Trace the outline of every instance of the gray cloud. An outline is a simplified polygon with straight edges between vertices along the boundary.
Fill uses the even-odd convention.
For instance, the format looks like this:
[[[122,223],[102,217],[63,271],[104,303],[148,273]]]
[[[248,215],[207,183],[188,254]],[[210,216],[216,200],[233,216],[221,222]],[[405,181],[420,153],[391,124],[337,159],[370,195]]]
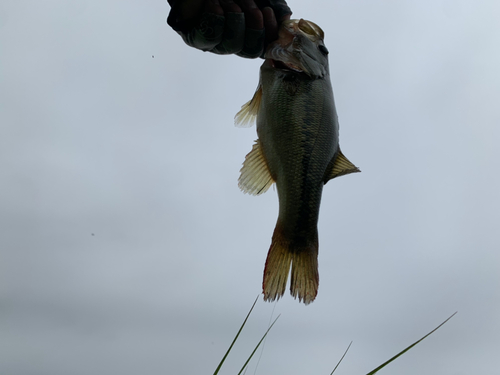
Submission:
[[[276,191],[258,197],[243,196],[237,187],[238,170],[256,135],[254,129],[233,128],[233,116],[251,96],[257,84],[260,61],[211,55],[188,48],[165,22],[169,7],[164,3],[74,2],[6,2],[0,8],[0,261],[0,367],[2,374],[66,374],[209,373],[214,370],[259,291],[263,267],[277,213]],[[313,20],[325,30],[344,152],[363,172],[335,180],[325,187],[320,218],[320,289],[317,301],[305,308],[286,295],[277,305],[259,302],[223,374],[237,371],[274,316],[283,314],[268,337],[257,373],[329,373],[351,340],[355,343],[338,371],[342,373],[367,373],[458,310],[458,314],[442,329],[384,370],[386,374],[448,374],[491,373],[499,347],[499,241],[497,226],[500,221],[498,127],[500,115],[496,101],[500,93],[498,6],[494,1],[475,2],[465,0],[416,3],[290,3],[295,15]]]

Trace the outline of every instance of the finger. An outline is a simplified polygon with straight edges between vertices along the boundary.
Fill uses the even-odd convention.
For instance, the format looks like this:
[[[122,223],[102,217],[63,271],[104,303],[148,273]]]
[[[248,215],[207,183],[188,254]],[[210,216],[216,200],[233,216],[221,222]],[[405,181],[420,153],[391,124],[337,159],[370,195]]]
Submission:
[[[216,14],[217,15],[222,16],[224,15],[224,11],[220,4],[218,0],[208,0],[205,5],[205,12],[210,13]]]
[[[260,30],[264,28],[264,23],[263,16],[261,10],[257,6],[254,0],[241,0],[239,3],[240,6],[245,15],[245,21],[246,27],[252,29],[256,30]]]
[[[242,11],[239,5],[237,5],[234,1],[230,0],[219,0],[219,2],[225,13],[241,13]]]
[[[245,40],[243,48],[241,52],[237,53],[238,56],[248,58],[256,58],[261,56],[264,51],[265,35],[265,31],[263,28],[259,30],[251,29],[246,27],[245,34]]]
[[[205,51],[211,50],[221,42],[224,31],[225,18],[224,17],[224,11],[218,0],[208,0],[205,4],[204,11],[201,15],[197,25],[191,29],[191,31],[186,34],[181,34],[182,37],[187,44],[195,48]],[[189,1],[181,2],[179,3],[187,6],[191,4]]]
[[[265,37],[266,45],[278,39],[278,23],[275,17],[273,9],[269,7],[265,7],[262,11],[263,16],[264,20],[265,33]]]
[[[288,6],[285,0],[268,0],[268,5],[272,8],[279,23],[286,19],[289,19],[292,12],[290,8]]]
[[[280,23],[286,20],[289,20],[291,17],[292,13],[288,13],[290,14],[285,14],[279,21]]]
[[[225,27],[221,42],[211,51],[220,54],[231,54],[240,52],[243,48],[245,39],[245,16],[240,6],[232,0],[218,0],[225,14]]]
[[[240,52],[243,48],[245,39],[245,18],[244,13],[240,12],[225,12],[225,22],[224,31],[221,42],[211,51],[219,54],[231,54]],[[221,5],[224,7],[221,0]]]
[[[197,18],[200,16],[203,11],[203,0],[190,0],[188,1],[183,1],[179,2],[177,8],[178,18],[181,20],[187,20]]]
[[[206,12],[202,14],[200,21],[197,26],[193,28],[190,32],[185,35],[181,34],[185,42],[192,47],[206,51],[211,50],[221,42],[223,37],[225,26],[225,16]]]

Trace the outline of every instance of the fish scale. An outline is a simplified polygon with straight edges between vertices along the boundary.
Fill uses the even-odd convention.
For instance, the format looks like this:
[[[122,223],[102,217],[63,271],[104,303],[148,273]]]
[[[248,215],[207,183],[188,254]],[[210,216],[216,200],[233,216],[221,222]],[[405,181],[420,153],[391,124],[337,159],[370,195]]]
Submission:
[[[298,241],[316,237],[316,229],[323,184],[322,181],[328,164],[336,151],[335,136],[335,114],[330,106],[323,107],[321,93],[326,91],[330,84],[329,79],[311,80],[305,77],[297,77],[303,82],[293,94],[285,87],[289,82],[284,81],[280,72],[273,69],[261,69],[263,88],[261,110],[257,118],[257,132],[261,141],[263,153],[272,176],[276,176],[280,207],[279,217],[284,230],[289,237],[295,237]],[[269,91],[264,83],[268,81],[283,81],[283,85],[269,85]]]

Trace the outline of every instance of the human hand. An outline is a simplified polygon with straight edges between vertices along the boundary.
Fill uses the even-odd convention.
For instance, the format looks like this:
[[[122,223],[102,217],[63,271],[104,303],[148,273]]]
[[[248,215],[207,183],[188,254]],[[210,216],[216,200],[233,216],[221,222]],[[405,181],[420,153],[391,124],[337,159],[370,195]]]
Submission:
[[[179,33],[187,44],[195,48],[219,54],[236,54],[243,57],[253,58],[261,56],[265,50],[266,45],[278,38],[278,26],[284,20],[289,19],[292,12],[284,0],[170,0],[173,7],[168,19],[169,24]]]

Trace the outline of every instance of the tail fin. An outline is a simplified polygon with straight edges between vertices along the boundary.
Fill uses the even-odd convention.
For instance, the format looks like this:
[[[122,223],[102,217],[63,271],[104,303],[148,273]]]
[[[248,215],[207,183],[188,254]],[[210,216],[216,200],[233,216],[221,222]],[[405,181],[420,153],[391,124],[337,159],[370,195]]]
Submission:
[[[319,282],[318,265],[317,257],[318,255],[318,247],[317,234],[315,239],[307,244],[302,246],[298,246],[285,238],[278,224],[275,229],[265,265],[263,285],[264,301],[273,301],[282,297],[285,291],[290,266],[292,266],[290,291],[292,296],[307,305],[314,301],[317,294]]]

